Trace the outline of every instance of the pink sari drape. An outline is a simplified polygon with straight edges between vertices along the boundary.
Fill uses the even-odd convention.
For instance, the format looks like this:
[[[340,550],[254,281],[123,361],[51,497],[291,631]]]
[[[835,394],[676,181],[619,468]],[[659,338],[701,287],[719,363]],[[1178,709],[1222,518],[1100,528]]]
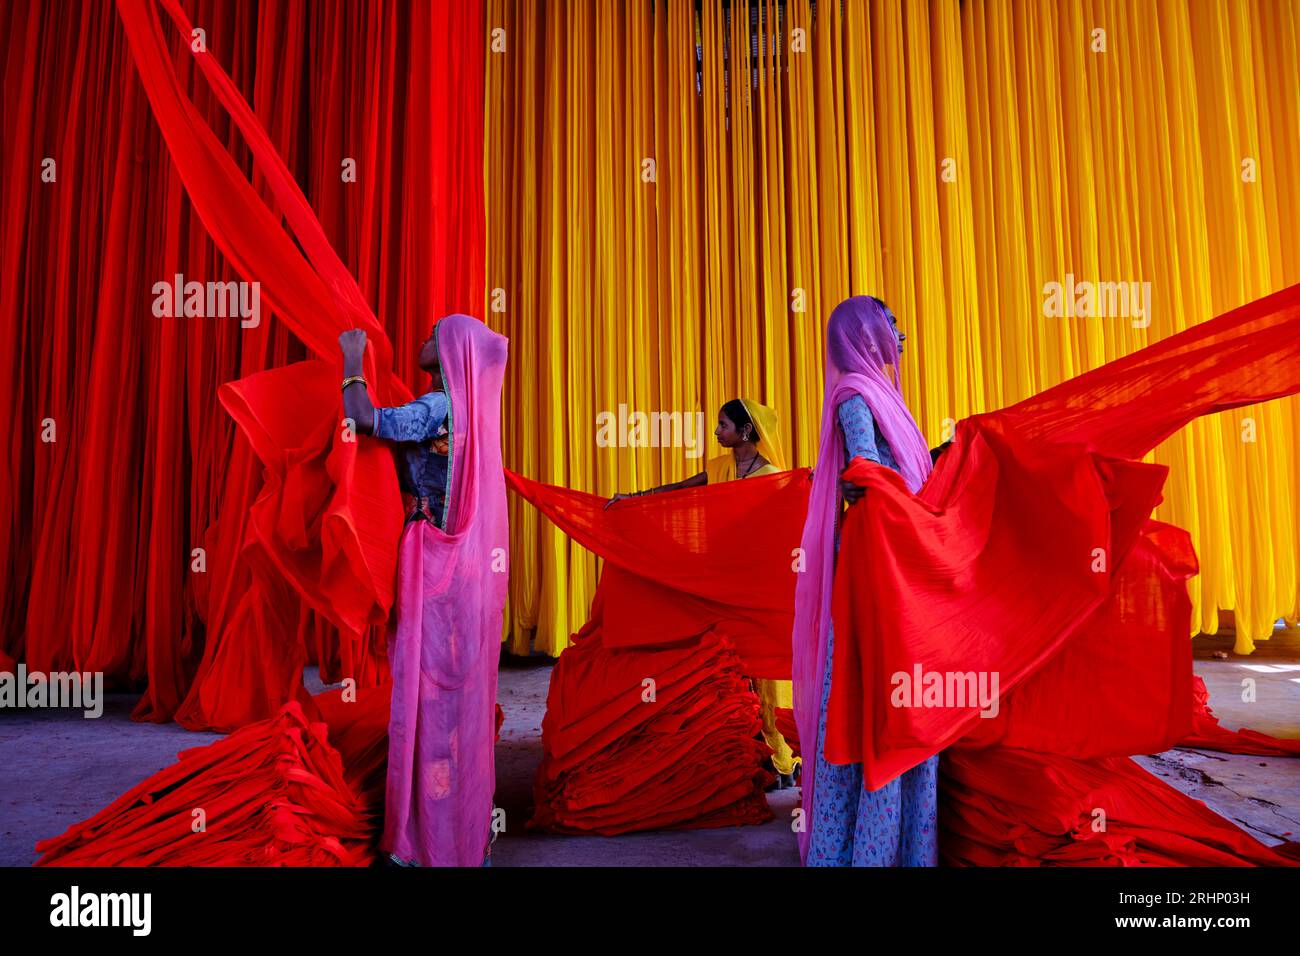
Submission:
[[[400,543],[396,620],[389,638],[389,662],[393,679],[383,849],[422,866],[480,866],[490,838],[493,793],[497,668],[508,577],[508,528],[500,442],[500,398],[507,353],[507,340],[468,315],[451,315],[437,323],[437,344],[450,406],[451,451],[449,507],[445,531],[422,519],[407,524]]]

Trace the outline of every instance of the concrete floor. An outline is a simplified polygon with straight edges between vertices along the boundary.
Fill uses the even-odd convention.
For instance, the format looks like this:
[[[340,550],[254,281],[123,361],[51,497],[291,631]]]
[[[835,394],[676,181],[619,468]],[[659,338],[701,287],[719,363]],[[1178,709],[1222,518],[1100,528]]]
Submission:
[[[36,859],[33,844],[94,813],[135,783],[172,762],[177,751],[216,740],[218,735],[187,732],[175,725],[137,724],[128,719],[135,697],[110,694],[102,718],[90,721],[65,711],[0,711],[0,866],[28,866]],[[540,730],[550,669],[546,660],[514,660],[502,668],[499,695],[506,717],[497,751],[498,805],[506,811],[506,828],[493,849],[495,866],[590,865],[615,866],[798,865],[790,819],[799,791],[789,790],[768,795],[776,818],[764,826],[713,830],[656,832],[608,838],[536,834],[523,829],[530,812],[532,778],[541,755]],[[1179,750],[1137,759],[1180,791],[1202,800],[1267,843],[1300,838],[1300,760]],[[1300,632],[1279,633],[1247,659],[1232,655],[1230,638],[1197,638],[1196,670],[1208,683],[1213,708],[1227,728],[1246,726],[1278,736],[1300,737]],[[1257,701],[1249,704],[1240,701],[1242,677],[1257,680]],[[1229,660],[1211,659],[1215,650],[1229,651]],[[314,691],[321,688],[313,673],[307,682]]]
[[[1213,751],[1180,749],[1137,759],[1144,767],[1184,793],[1203,802],[1269,846],[1288,840],[1300,841],[1300,759],[1225,754]],[[1210,706],[1224,727],[1235,729],[1246,727],[1278,737],[1300,738],[1300,630],[1277,630],[1270,640],[1257,643],[1255,652],[1247,658],[1232,653],[1232,636],[1199,637],[1195,639],[1195,670],[1205,681],[1210,694]],[[1248,703],[1241,700],[1244,678],[1254,678],[1256,699]],[[1226,660],[1213,659],[1215,652],[1228,655]]]

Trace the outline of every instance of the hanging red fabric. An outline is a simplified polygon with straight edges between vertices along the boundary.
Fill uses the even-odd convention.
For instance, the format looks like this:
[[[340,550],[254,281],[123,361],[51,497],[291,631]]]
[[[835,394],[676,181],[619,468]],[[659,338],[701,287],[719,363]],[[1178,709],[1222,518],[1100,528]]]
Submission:
[[[367,376],[376,404],[395,404],[411,395],[392,371],[392,347],[352,277],[331,246],[294,179],[231,80],[208,53],[194,52],[195,60],[242,133],[307,261],[214,137],[183,90],[167,49],[153,2],[120,0],[119,7],[141,79],[194,205],[220,247],[243,275],[258,281],[276,313],[321,359],[261,373],[222,387],[221,399],[265,467],[264,484],[251,509],[240,551],[253,580],[224,632],[213,635],[191,692],[176,717],[188,726],[235,727],[300,693],[297,684],[302,658],[291,623],[276,609],[299,598],[365,652],[365,633],[386,621],[392,602],[401,507],[390,454],[381,443],[363,437],[352,441],[341,421],[336,335],[358,325],[368,332]],[[448,5],[438,46],[458,49],[448,68],[472,78],[463,101],[434,108],[429,127],[440,127],[439,110],[448,112],[444,135],[464,137],[455,154],[457,171],[481,155],[481,138],[466,136],[467,116],[481,99],[481,22],[474,7]],[[444,242],[471,249],[476,266],[454,280],[467,290],[475,308],[481,295],[482,209],[470,195],[447,204],[452,212],[464,212],[464,220],[444,223]],[[175,0],[162,0],[162,5],[183,35],[190,36],[193,27]],[[249,679],[265,670],[266,659],[281,661],[266,680]],[[460,191],[464,176],[442,186],[449,195]]]

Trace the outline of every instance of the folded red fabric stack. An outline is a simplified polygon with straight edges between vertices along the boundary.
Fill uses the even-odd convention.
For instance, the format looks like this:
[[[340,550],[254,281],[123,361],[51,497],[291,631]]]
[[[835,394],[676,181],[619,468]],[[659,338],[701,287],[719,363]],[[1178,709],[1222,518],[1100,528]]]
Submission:
[[[1200,802],[1186,796],[1125,757],[1076,759],[1003,747],[977,749],[958,746],[945,751],[941,760],[943,798],[940,802],[941,850],[943,864],[974,866],[1293,866],[1297,864],[1296,842],[1269,848]]]
[[[298,702],[286,704],[276,717],[254,723],[215,743],[181,752],[177,763],[149,777],[93,817],[70,828],[64,835],[37,843],[36,849],[44,855],[37,865],[76,866],[363,866],[374,857],[374,814],[346,776],[339,752],[328,743],[325,723],[309,722]]]
[[[601,632],[602,598],[598,591],[591,620],[557,662],[553,671],[543,727],[544,756],[535,783],[536,810],[529,826],[559,832],[610,835],[648,829],[687,829],[763,823],[773,818],[763,792],[773,778],[763,765],[768,750],[761,740],[760,706],[730,640],[713,629],[687,641],[650,649],[606,648]]]
[[[366,820],[373,829],[373,839],[377,843],[382,830],[389,744],[388,733],[391,698],[391,682],[373,688],[358,688],[350,699],[344,699],[342,691],[337,688],[315,695],[310,699],[321,719],[327,726],[329,744],[337,750],[343,766],[346,780],[361,801]]]

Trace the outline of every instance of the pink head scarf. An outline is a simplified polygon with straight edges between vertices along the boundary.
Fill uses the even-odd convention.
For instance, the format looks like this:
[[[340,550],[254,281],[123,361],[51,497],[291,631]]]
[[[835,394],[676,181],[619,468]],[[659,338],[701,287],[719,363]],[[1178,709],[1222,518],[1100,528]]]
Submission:
[[[494,546],[506,547],[506,510],[500,434],[500,400],[507,355],[507,340],[477,319],[463,314],[450,314],[436,324],[436,341],[445,389],[449,398],[451,446],[449,512],[444,526],[448,534],[459,537],[478,524],[484,538]],[[504,601],[505,586],[497,581]]]
[[[873,296],[854,296],[843,301],[833,311],[828,325],[824,399],[819,450],[801,546],[806,566],[797,581],[793,638],[794,711],[800,739],[814,744],[805,755],[802,772],[802,800],[806,815],[812,811],[815,785],[815,756],[824,745],[817,732],[831,609],[835,561],[835,529],[840,507],[839,476],[844,467],[845,445],[835,415],[839,405],[856,394],[863,397],[896,458],[907,486],[914,493],[920,489],[933,466],[928,447],[903,398],[899,360],[899,342],[888,306]],[[807,825],[799,834],[800,854],[806,858],[809,834]]]

